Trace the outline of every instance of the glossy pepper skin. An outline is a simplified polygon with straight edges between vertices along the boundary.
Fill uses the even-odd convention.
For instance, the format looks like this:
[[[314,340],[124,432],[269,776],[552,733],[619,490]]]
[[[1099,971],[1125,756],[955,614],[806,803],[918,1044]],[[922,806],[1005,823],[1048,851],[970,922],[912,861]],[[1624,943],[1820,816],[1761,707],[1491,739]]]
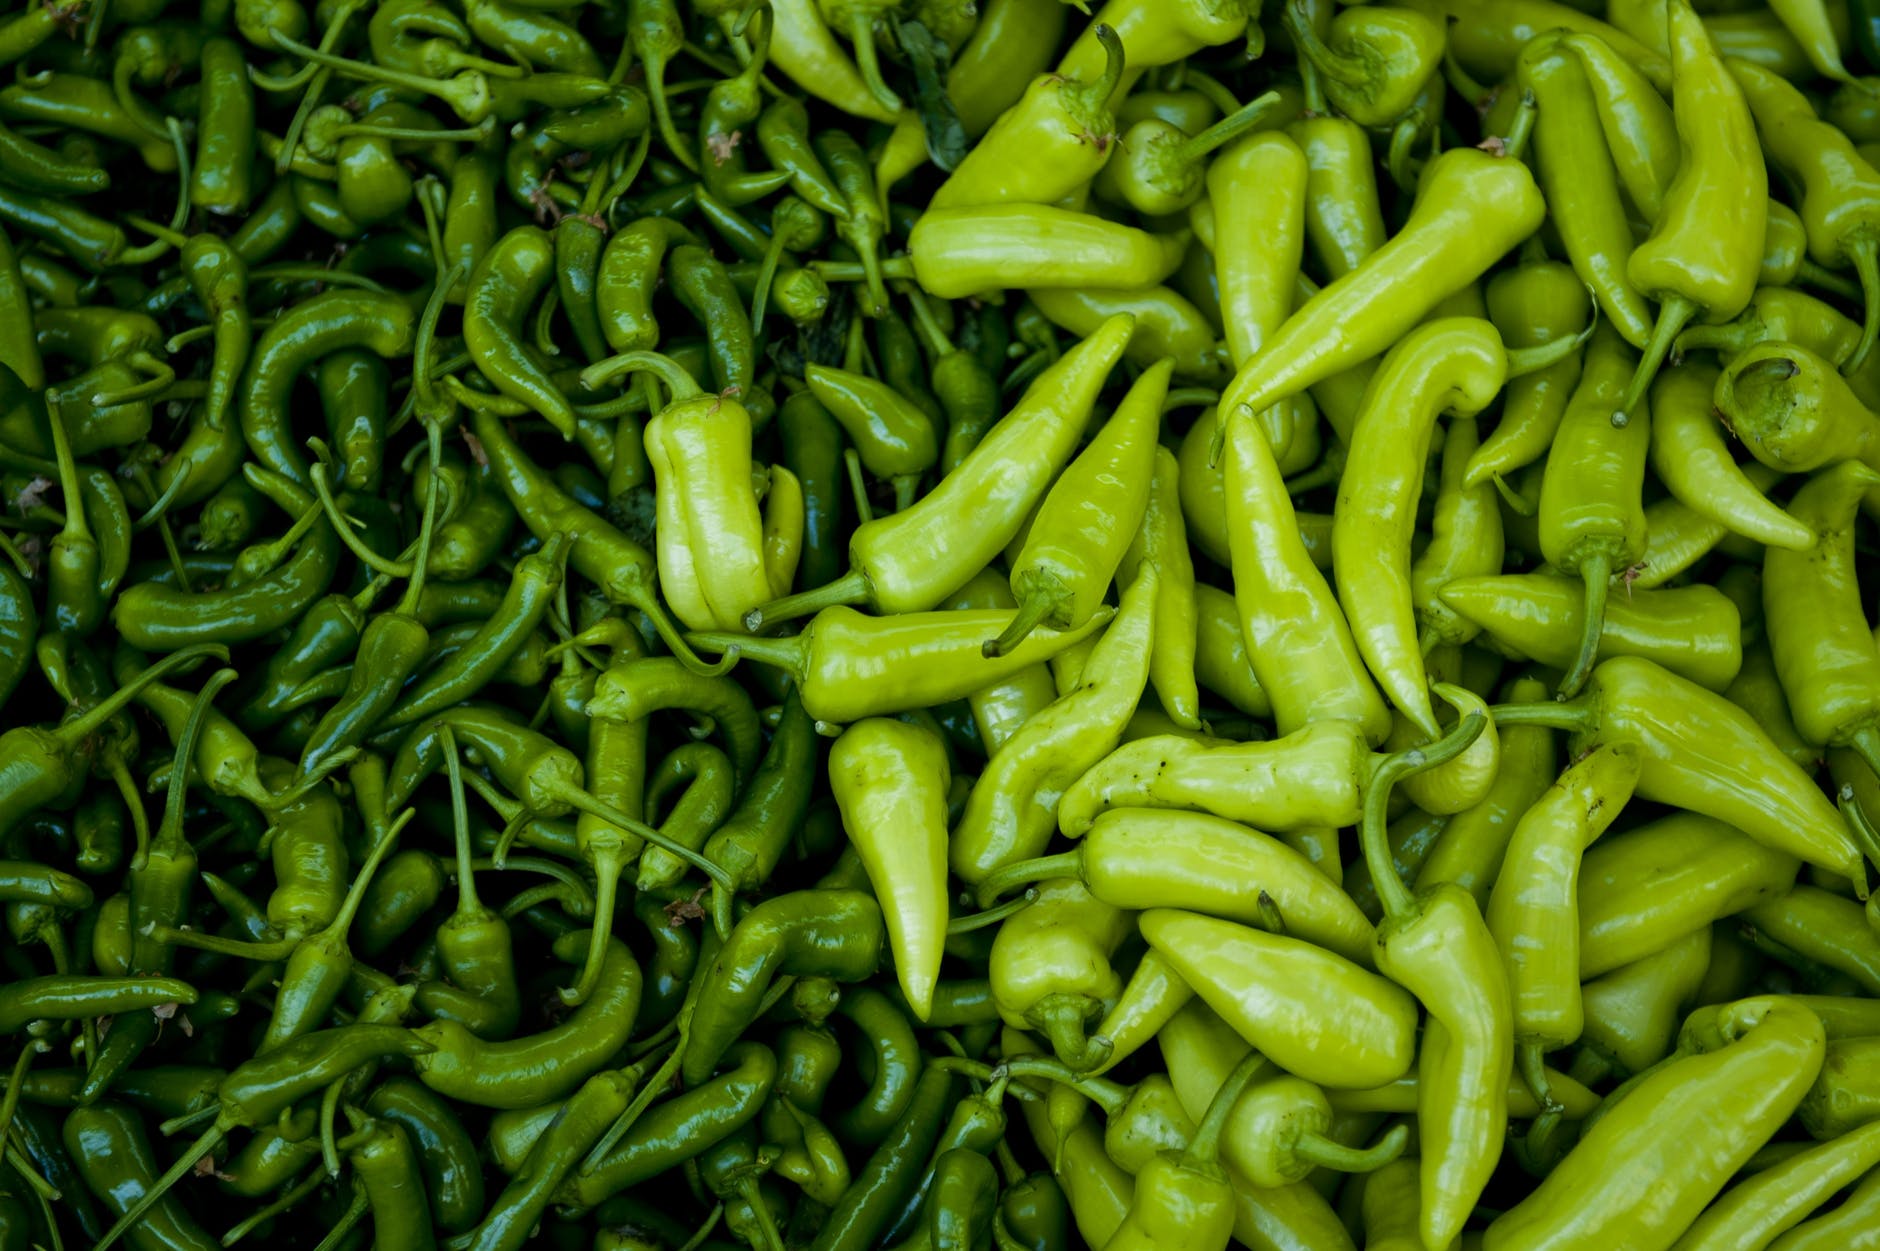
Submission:
[[[1636,591],[1609,599],[1597,646],[1599,659],[1628,655],[1648,659],[1710,690],[1726,690],[1735,679],[1744,662],[1740,616],[1734,604],[1713,586],[1690,586]],[[1446,584],[1438,594],[1444,603],[1508,651],[1563,671],[1573,660],[1584,630],[1584,589],[1571,579],[1537,573],[1458,578]]]
[[[1207,1002],[1253,1045],[1297,1075],[1327,1085],[1372,1086],[1393,1080],[1412,1066],[1416,1005],[1402,989],[1342,958],[1305,942],[1190,913],[1155,908],[1138,919],[1145,938]]]
[[[1159,640],[1156,632],[1157,574],[1145,571],[1124,595],[1117,615],[1097,639],[1074,688],[1031,715],[994,755],[976,781],[948,841],[948,858],[954,872],[969,884],[978,884],[1005,865],[1042,853],[1055,826],[1054,814],[1068,788],[1121,738],[1143,695]]]
[[[773,977],[783,974],[829,977],[841,981],[857,981],[872,974],[881,962],[885,940],[881,909],[869,895],[853,891],[817,891],[778,896],[751,910],[733,931],[704,977],[693,1011],[693,1022],[682,1067],[689,1085],[707,1079],[726,1050],[749,1023]]]
[[[1329,284],[1294,312],[1255,356],[1244,364],[1222,396],[1220,411],[1224,419],[1242,408],[1258,412],[1392,346],[1442,300],[1468,286],[1494,262],[1539,227],[1546,205],[1530,172],[1519,161],[1473,149],[1452,149],[1432,162],[1405,228],[1347,274]]]
[[[1807,525],[1770,501],[1737,465],[1712,407],[1720,371],[1691,361],[1662,372],[1651,389],[1652,430],[1651,466],[1675,497],[1699,513],[1767,546],[1803,552],[1814,545],[1816,535]]]
[[[1563,772],[1516,826],[1484,916],[1500,951],[1510,989],[1517,1058],[1538,1096],[1545,1094],[1545,1079],[1539,1077],[1542,1056],[1577,1041],[1584,1023],[1574,989],[1580,977],[1577,906],[1579,869],[1584,851],[1621,815],[1636,784],[1639,762],[1637,749],[1623,742],[1598,746]]]
[[[1357,722],[1368,739],[1380,743],[1389,729],[1389,714],[1352,639],[1351,630],[1326,581],[1303,549],[1296,516],[1266,438],[1249,409],[1241,409],[1228,417],[1225,462],[1226,519],[1232,552],[1234,594],[1254,671],[1273,708],[1277,726],[1283,735],[1329,717]]]
[[[1859,275],[1867,307],[1861,337],[1847,365],[1857,369],[1867,357],[1880,330],[1880,175],[1856,152],[1853,143],[1839,129],[1820,120],[1805,96],[1781,77],[1761,67],[1738,62],[1729,67],[1744,95],[1769,158],[1801,187],[1800,209],[1814,262],[1829,267],[1851,265]]]
[[[1124,75],[1124,47],[1114,31],[1100,25],[1093,28],[1105,54],[1098,73],[1089,78],[1042,74],[1027,86],[1023,97],[1000,115],[930,199],[929,208],[955,208],[1009,201],[1052,204],[1082,188],[1106,165],[1116,138],[1112,100]]]
[[[1684,1023],[1676,1059],[1644,1079],[1592,1127],[1533,1193],[1490,1225],[1484,1245],[1493,1251],[1579,1244],[1620,1233],[1639,1248],[1667,1248],[1677,1240],[1741,1164],[1792,1113],[1823,1063],[1824,1041],[1820,1021],[1798,1004],[1769,996],[1700,1010]],[[1613,1151],[1621,1151],[1636,1167],[1616,1170],[1609,1167]],[[1706,1108],[1701,1127],[1684,1119],[1683,1108]]]
[[[749,630],[834,603],[866,603],[882,613],[922,612],[936,606],[988,565],[1021,529],[1029,513],[1077,447],[1097,396],[1134,332],[1133,318],[1119,315],[1061,358],[1034,381],[1019,402],[989,431],[958,466],[910,507],[859,526],[848,542],[851,571],[814,595],[793,596],[766,607],[743,622]]]
[[[1410,575],[1410,547],[1421,480],[1408,469],[1424,464],[1439,416],[1450,409],[1467,418],[1481,411],[1500,391],[1507,375],[1507,358],[1494,325],[1474,319],[1442,319],[1418,328],[1391,350],[1372,382],[1353,434],[1334,514],[1333,557],[1339,596],[1360,653],[1395,705],[1430,738],[1439,733],[1418,643]]]
[[[1076,1071],[1087,1071],[1107,1059],[1107,1049],[1087,1035],[1085,1026],[1100,1017],[1122,988],[1121,979],[1111,964],[1113,954],[1128,933],[1129,914],[1094,897],[1077,881],[1044,883],[1035,902],[1002,923],[992,949],[989,976],[1000,1015],[1012,1028],[1038,1030],[1049,1041],[1058,1059]]]
[[[1673,105],[1683,155],[1650,236],[1634,250],[1626,265],[1629,283],[1661,304],[1653,334],[1615,411],[1631,414],[1682,328],[1701,315],[1707,322],[1726,322],[1744,309],[1753,293],[1760,264],[1767,211],[1763,157],[1754,122],[1743,95],[1688,0],[1669,0],[1667,6],[1674,77]]]
[[[1009,579],[1020,609],[1012,625],[996,639],[987,641],[985,654],[995,656],[1022,637],[1034,621],[1060,629],[1075,628],[1097,610],[1145,516],[1153,477],[1155,436],[1173,363],[1165,359],[1144,372],[1091,443],[1067,466],[1029,521],[1025,541],[1014,561]]]
[[[1735,705],[1643,659],[1618,656],[1595,667],[1587,692],[1571,703],[1551,707],[1502,705],[1491,710],[1499,724],[1546,724],[1574,731],[1574,745],[1621,738],[1635,740],[1643,751],[1638,796],[1726,820],[1767,845],[1796,854],[1832,872],[1852,876],[1861,860],[1838,816],[1816,786],[1786,759],[1755,723]]]
[[[1860,505],[1880,477],[1861,462],[1847,461],[1817,473],[1790,501],[1798,518],[1821,536],[1815,547],[1803,553],[1769,548],[1764,560],[1763,609],[1769,644],[1796,727],[1810,743],[1851,747],[1866,760],[1880,761],[1880,744],[1875,717],[1880,711],[1880,661],[1862,606],[1855,571],[1853,532]]]
[[[875,717],[852,724],[830,750],[830,784],[851,840],[861,856],[883,910],[896,972],[903,992],[918,1018],[926,1021],[931,1009],[934,984],[938,977],[948,911],[946,888],[946,797],[950,774],[943,745],[931,731],[904,722]]]

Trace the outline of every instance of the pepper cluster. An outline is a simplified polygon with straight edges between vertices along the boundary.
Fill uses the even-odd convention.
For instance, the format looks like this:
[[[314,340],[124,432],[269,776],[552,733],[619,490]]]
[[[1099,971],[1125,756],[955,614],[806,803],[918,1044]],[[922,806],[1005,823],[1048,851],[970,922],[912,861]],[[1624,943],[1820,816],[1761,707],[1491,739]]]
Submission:
[[[1812,0],[1109,0],[1092,16],[1047,0],[32,0],[0,29],[0,907],[0,1251],[73,1246],[825,1251],[1221,1251],[1845,1248],[1872,1240],[1880,1197],[1880,648],[1868,610],[1880,479],[1880,76],[1880,3]]]

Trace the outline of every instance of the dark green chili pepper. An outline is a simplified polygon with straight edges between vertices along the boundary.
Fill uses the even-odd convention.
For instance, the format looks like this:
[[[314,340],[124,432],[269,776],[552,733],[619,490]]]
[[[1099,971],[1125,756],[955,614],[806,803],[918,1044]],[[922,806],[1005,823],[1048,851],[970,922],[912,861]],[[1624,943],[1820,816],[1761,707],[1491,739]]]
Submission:
[[[667,249],[678,244],[696,244],[696,238],[681,224],[666,217],[644,217],[615,232],[603,252],[597,286],[597,305],[605,339],[616,352],[650,350],[659,344],[660,329],[652,310],[653,298],[660,280]]]
[[[158,1164],[139,1114],[124,1105],[106,1102],[72,1110],[66,1117],[63,1134],[66,1149],[91,1193],[121,1218],[152,1193]],[[165,1196],[138,1213],[137,1244],[142,1251],[214,1251],[220,1244],[199,1227],[176,1198]]]
[[[351,348],[325,357],[314,370],[314,380],[328,424],[328,431],[340,465],[340,482],[348,491],[375,492],[378,488],[387,422],[387,397],[390,387],[389,370],[385,362],[369,352]]]
[[[484,1212],[484,1179],[476,1145],[446,1101],[412,1078],[393,1076],[376,1086],[366,1103],[366,1110],[383,1120],[401,1125],[416,1148],[431,1212],[442,1229],[459,1234],[475,1226]]]
[[[404,296],[337,288],[315,296],[279,315],[257,341],[240,389],[239,406],[242,433],[252,454],[263,466],[304,486],[310,481],[309,470],[293,434],[288,399],[296,378],[320,359],[349,348],[365,349],[389,360],[409,354],[414,344],[418,316]]]
[[[772,167],[789,172],[792,191],[820,210],[839,218],[847,217],[850,210],[843,191],[823,166],[811,143],[809,114],[802,102],[784,94],[767,106],[757,120],[756,134],[758,143]]]
[[[765,106],[759,83],[766,64],[775,21],[767,11],[759,11],[748,60],[737,74],[720,79],[710,88],[700,116],[698,166],[703,182],[712,195],[733,208],[758,200],[792,181],[792,171],[778,167],[759,173],[750,173],[740,150]]]
[[[424,1183],[410,1136],[398,1122],[370,1116],[348,1104],[346,1113],[353,1132],[337,1144],[346,1153],[356,1184],[363,1188],[372,1217],[375,1243],[420,1251],[430,1251],[437,1243]]]
[[[912,1101],[830,1214],[811,1245],[814,1251],[857,1251],[877,1245],[898,1210],[919,1185],[953,1102],[954,1075],[945,1069],[929,1065],[918,1079]]]
[[[512,229],[491,246],[470,276],[464,311],[464,342],[480,373],[502,394],[516,400],[551,423],[566,438],[573,438],[576,422],[571,405],[527,346],[522,323],[555,276],[556,248],[548,232],[528,224]]]
[[[836,1010],[856,1026],[873,1057],[872,1078],[867,1091],[835,1119],[833,1126],[841,1137],[864,1146],[873,1146],[886,1138],[913,1098],[916,1080],[922,1069],[922,1058],[910,1018],[888,996],[867,987],[846,992]]]
[[[754,1041],[739,1041],[726,1048],[717,1071],[669,1099],[653,1104],[618,1142],[598,1159],[589,1158],[555,1197],[567,1205],[587,1209],[632,1186],[655,1177],[691,1159],[756,1118],[777,1079],[777,1060],[769,1049]]]
[[[755,891],[769,881],[791,839],[804,820],[820,769],[821,745],[813,720],[804,712],[798,693],[793,689],[787,695],[763,761],[747,783],[737,807],[703,847],[706,858],[723,868],[738,891]]]
[[[773,978],[782,975],[829,977],[851,982],[870,976],[881,962],[884,938],[879,907],[871,897],[860,892],[819,890],[778,896],[757,906],[738,923],[706,975],[695,1005],[682,1071],[689,1085],[706,1080],[733,1040],[748,1026]]]
[[[520,561],[502,605],[478,630],[475,638],[447,662],[425,674],[394,705],[379,725],[387,730],[414,723],[454,703],[473,697],[523,644],[541,622],[559,589],[570,546],[566,535],[552,534],[543,547]],[[367,680],[380,680],[375,672]]]
[[[707,331],[714,389],[733,395],[749,408],[756,402],[753,391],[756,364],[754,340],[750,318],[723,264],[702,248],[685,243],[673,249],[668,265],[668,277],[675,297]]]
[[[253,166],[254,126],[254,98],[248,77],[245,53],[232,39],[214,38],[203,45],[200,55],[203,90],[197,130],[197,150],[191,172],[190,201],[195,207],[222,214],[245,213],[251,198],[250,176]]]

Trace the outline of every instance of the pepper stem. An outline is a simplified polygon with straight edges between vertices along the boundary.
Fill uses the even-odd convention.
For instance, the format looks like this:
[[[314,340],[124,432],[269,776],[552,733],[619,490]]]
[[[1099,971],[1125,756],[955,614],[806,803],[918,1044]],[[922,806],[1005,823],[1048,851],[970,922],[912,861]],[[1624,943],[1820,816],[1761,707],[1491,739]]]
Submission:
[[[1535,125],[1538,113],[1536,98],[1531,90],[1525,88],[1510,128],[1510,133],[1503,137],[1502,156],[1517,160],[1523,159]]]
[[[1085,1073],[1101,1067],[1114,1048],[1107,1040],[1086,1035],[1085,1024],[1101,1009],[1101,1004],[1085,995],[1059,992],[1047,995],[1025,1012],[1025,1017],[1050,1043],[1057,1058],[1075,1073]]]
[[[827,607],[854,605],[867,602],[870,594],[868,579],[861,570],[852,571],[822,586],[777,599],[746,612],[742,624],[753,634],[775,624],[816,613]],[[751,646],[761,640],[745,640],[733,635],[701,635],[688,636],[696,640],[721,637],[729,641],[721,646],[739,646],[745,654],[768,663],[792,667],[801,662],[769,658]]]
[[[890,113],[899,113],[903,107],[901,99],[886,83],[882,76],[874,34],[874,15],[866,5],[856,4],[850,11],[847,30],[855,55],[855,65],[864,84],[879,103]]]
[[[594,918],[591,926],[587,957],[573,986],[559,989],[558,994],[562,1002],[571,1007],[578,1006],[589,998],[598,984],[606,945],[612,934],[612,919],[615,911],[619,880],[624,868],[623,848],[617,837],[612,840],[614,845],[594,851],[591,862],[595,878]]]
[[[1118,33],[1108,23],[1098,23],[1092,32],[1104,51],[1105,57],[1104,67],[1089,85],[1077,84],[1065,90],[1076,90],[1084,107],[1093,110],[1103,109],[1115,94],[1123,79],[1127,66],[1124,46]]]
[[[1844,373],[1854,372],[1861,367],[1872,349],[1880,330],[1880,246],[1871,238],[1863,238],[1847,247],[1847,254],[1860,280],[1863,302],[1862,331],[1856,349],[1841,368]]]
[[[625,373],[643,372],[652,374],[666,384],[674,404],[703,395],[703,390],[689,372],[669,356],[651,351],[630,351],[605,359],[584,369],[580,375],[581,385],[590,392],[596,392]]]
[[[287,958],[300,943],[302,935],[291,935],[275,940],[258,942],[227,938],[219,935],[158,924],[147,926],[141,935],[163,945],[184,947],[239,959],[270,963]]]
[[[950,937],[979,930],[998,923],[1029,906],[1036,898],[1036,893],[1028,891],[1025,895],[975,913],[951,918],[944,932]]]
[[[1455,728],[1433,743],[1388,755],[1377,766],[1366,789],[1361,817],[1361,846],[1380,901],[1389,917],[1401,916],[1414,910],[1414,899],[1398,872],[1388,842],[1387,811],[1391,790],[1399,780],[1447,763],[1467,749],[1487,726],[1489,717],[1473,710],[1460,718]]]
[[[557,782],[547,789],[552,797],[572,807],[638,836],[650,845],[661,848],[704,874],[712,882],[714,890],[714,920],[721,938],[728,937],[730,932],[728,903],[735,892],[735,886],[724,870],[697,852],[581,788]]]
[[[1553,1095],[1545,1064],[1545,1048],[1539,1039],[1525,1037],[1517,1040],[1515,1055],[1515,1062],[1522,1079],[1545,1112],[1557,1112],[1562,1110],[1559,1102]]]
[[[1303,5],[1295,2],[1287,4],[1281,19],[1300,54],[1320,73],[1336,82],[1356,88],[1364,86],[1374,75],[1363,58],[1335,50],[1322,39],[1306,16]]]
[[[1188,1167],[1214,1165],[1218,1155],[1221,1136],[1229,1122],[1232,1111],[1253,1081],[1262,1074],[1270,1063],[1258,1050],[1249,1050],[1214,1093],[1203,1117],[1183,1154],[1183,1164]]]
[[[1862,285],[1811,260],[1804,258],[1799,263],[1796,276],[1796,283],[1849,300],[1861,299],[1863,295]]]
[[[1584,685],[1597,661],[1612,573],[1612,556],[1606,552],[1599,552],[1581,559],[1579,571],[1584,583],[1583,625],[1578,651],[1557,692],[1557,698],[1564,700],[1575,697]]]
[[[1505,353],[1508,364],[1507,377],[1512,379],[1548,368],[1564,360],[1588,341],[1597,327],[1599,307],[1596,301],[1591,304],[1593,312],[1586,327],[1576,336],[1557,338],[1546,343],[1528,347],[1507,349]]]
[[[350,60],[301,43],[272,27],[267,33],[281,49],[312,63],[359,80],[378,82],[405,88],[441,99],[455,107],[462,89],[451,85],[453,80],[429,78],[369,63]],[[487,115],[488,84],[477,71],[470,71],[481,83],[486,106],[478,117],[459,117],[468,122],[480,121],[482,115]]]
[[[724,646],[724,653],[719,662],[709,665],[693,650],[690,640],[699,636],[682,632],[665,607],[650,589],[642,587],[628,603],[646,616],[663,642],[678,660],[690,670],[702,676],[719,676],[729,671],[748,647],[734,635],[728,637],[733,640]]]
[[[1081,848],[1057,854],[1021,860],[1004,866],[990,874],[976,887],[975,897],[978,907],[987,908],[1004,893],[1018,886],[1062,878],[1081,878],[1083,871],[1083,854]]]
[[[1025,595],[1014,615],[1002,633],[982,644],[982,655],[987,658],[996,658],[1006,654],[1019,645],[1036,627],[1044,622],[1068,597],[1047,587],[1034,586]]]
[[[1400,1124],[1394,1126],[1369,1148],[1351,1148],[1318,1134],[1303,1135],[1293,1146],[1293,1153],[1300,1161],[1346,1173],[1370,1173],[1399,1158],[1408,1144],[1409,1126]]]
[[[1268,91],[1175,146],[1169,161],[1175,167],[1185,167],[1199,160],[1258,125],[1281,99],[1278,91]]]
[[[219,644],[198,644],[177,651],[152,664],[134,676],[110,696],[89,708],[84,713],[61,724],[52,731],[64,744],[75,744],[93,735],[134,700],[150,684],[206,658],[212,657],[220,661],[227,661],[227,649]]]
[[[1843,786],[1837,798],[1837,804],[1857,843],[1870,862],[1880,865],[1880,831],[1877,831],[1857,799],[1852,786]],[[1866,892],[1865,875],[1863,871],[1855,883],[1856,893],[1865,896]],[[1864,731],[1862,737],[1871,737],[1874,731]],[[1868,761],[1870,769],[1874,768],[1873,762]],[[1866,752],[1861,755],[1866,761]]]
[[[1652,335],[1636,368],[1634,375],[1613,416],[1613,425],[1622,427],[1628,422],[1630,413],[1643,401],[1648,388],[1677,338],[1700,311],[1699,306],[1687,297],[1673,293],[1664,297]]]

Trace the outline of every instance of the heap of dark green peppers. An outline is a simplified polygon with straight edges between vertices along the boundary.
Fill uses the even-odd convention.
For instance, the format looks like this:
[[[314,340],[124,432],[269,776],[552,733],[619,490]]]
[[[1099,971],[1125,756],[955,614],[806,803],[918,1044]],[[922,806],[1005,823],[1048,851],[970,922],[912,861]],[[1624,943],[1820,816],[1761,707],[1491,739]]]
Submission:
[[[1321,1251],[1835,1249],[1871,1245],[1880,1207],[1880,654],[1872,622],[1880,468],[1880,5],[1873,0],[1110,0],[1093,14],[1043,0],[35,0],[0,19],[0,1251],[75,1247],[909,1251]]]

